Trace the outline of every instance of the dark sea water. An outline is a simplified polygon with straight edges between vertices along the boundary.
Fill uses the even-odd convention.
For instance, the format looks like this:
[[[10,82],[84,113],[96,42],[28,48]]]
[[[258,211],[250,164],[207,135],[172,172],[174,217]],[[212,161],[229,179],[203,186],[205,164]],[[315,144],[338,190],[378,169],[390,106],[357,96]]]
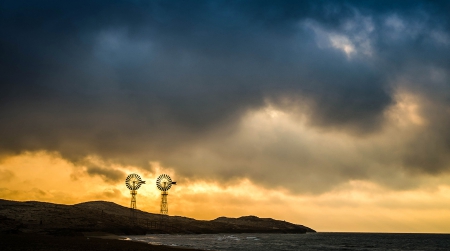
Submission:
[[[365,250],[369,251],[388,250],[393,250],[397,251],[404,250],[413,251],[443,250],[450,251],[450,234],[397,234],[375,233],[312,233],[310,234],[212,234],[190,235],[157,235],[135,236],[126,236],[132,240],[145,242],[158,245],[179,246],[206,250],[229,251],[248,251],[252,250],[265,251],[324,250]]]

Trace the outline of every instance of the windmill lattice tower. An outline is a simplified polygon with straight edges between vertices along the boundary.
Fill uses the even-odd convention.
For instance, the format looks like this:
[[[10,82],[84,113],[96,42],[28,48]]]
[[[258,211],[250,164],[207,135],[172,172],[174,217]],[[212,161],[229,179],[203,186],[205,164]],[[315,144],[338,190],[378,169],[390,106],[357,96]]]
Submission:
[[[132,196],[131,198],[130,213],[130,220],[133,222],[137,221],[136,220],[136,199],[137,191],[143,183],[144,184],[145,184],[145,180],[144,182],[139,175],[135,174],[131,174],[127,176],[125,183],[128,189],[129,189]]]
[[[163,215],[167,215],[168,213],[168,204],[167,200],[168,192],[172,185],[176,185],[176,182],[172,181],[169,175],[165,174],[161,174],[157,179],[156,184],[157,188],[161,191],[161,205],[160,214]]]

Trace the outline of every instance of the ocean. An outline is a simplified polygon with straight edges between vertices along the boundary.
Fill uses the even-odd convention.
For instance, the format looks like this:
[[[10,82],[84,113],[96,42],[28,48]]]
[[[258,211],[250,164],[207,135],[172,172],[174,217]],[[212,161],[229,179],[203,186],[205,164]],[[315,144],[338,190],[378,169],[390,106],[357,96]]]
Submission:
[[[317,250],[338,250],[379,251],[383,250],[408,251],[425,251],[450,250],[450,234],[402,234],[380,233],[309,233],[307,234],[209,234],[187,235],[172,235],[156,234],[141,236],[125,236],[131,240],[144,242],[157,245],[176,246],[200,249],[205,250],[228,251],[295,251],[300,250],[304,251]]]

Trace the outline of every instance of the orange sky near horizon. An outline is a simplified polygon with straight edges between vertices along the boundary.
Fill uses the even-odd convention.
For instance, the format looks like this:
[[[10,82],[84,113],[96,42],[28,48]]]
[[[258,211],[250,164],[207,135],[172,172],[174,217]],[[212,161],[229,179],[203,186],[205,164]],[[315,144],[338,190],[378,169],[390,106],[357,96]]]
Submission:
[[[220,216],[237,217],[245,215],[274,218],[308,226],[318,231],[357,232],[407,232],[430,233],[450,233],[450,186],[441,185],[436,189],[424,190],[420,189],[408,191],[391,191],[373,183],[361,181],[351,181],[331,191],[317,195],[292,194],[285,190],[269,189],[258,186],[247,180],[240,180],[225,186],[214,182],[200,181],[180,182],[169,191],[169,214],[191,217],[198,219],[209,220]],[[0,198],[10,200],[27,201],[32,200],[66,204],[74,204],[87,201],[100,200],[111,201],[127,207],[130,203],[130,194],[123,182],[107,182],[99,177],[79,173],[79,168],[54,153],[42,152],[28,152],[2,159],[0,166]],[[115,167],[126,171],[139,173],[147,183],[138,190],[137,205],[139,209],[153,213],[159,213],[160,194],[155,185],[157,173],[145,172],[132,167]],[[171,170],[159,167],[158,172],[167,172],[176,180],[178,175]]]

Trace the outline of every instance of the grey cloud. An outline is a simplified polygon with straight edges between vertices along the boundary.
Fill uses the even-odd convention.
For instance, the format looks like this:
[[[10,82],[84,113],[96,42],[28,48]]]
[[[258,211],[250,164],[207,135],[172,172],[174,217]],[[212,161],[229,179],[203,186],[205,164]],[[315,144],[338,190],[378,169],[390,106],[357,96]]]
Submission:
[[[210,171],[200,172],[197,160],[183,154],[191,146],[203,148],[212,138],[220,142],[236,132],[244,115],[262,108],[269,102],[283,109],[295,111],[298,103],[307,104],[309,125],[320,130],[334,130],[357,137],[368,138],[382,132],[386,122],[384,113],[394,105],[395,80],[412,67],[436,67],[448,70],[448,47],[445,43],[448,32],[447,3],[416,1],[401,3],[379,1],[364,4],[358,1],[301,1],[138,1],[79,1],[72,3],[56,1],[38,2],[3,1],[1,5],[0,44],[0,118],[7,123],[0,123],[0,150],[5,153],[15,153],[27,150],[42,150],[57,151],[75,163],[90,154],[98,155],[109,161],[137,165],[149,169],[148,161],[158,160],[189,176],[222,176],[224,180],[247,176],[268,186],[286,186],[296,191],[309,189],[310,185],[284,185],[281,177],[292,170],[306,170],[312,181],[328,173],[329,186],[353,178],[370,178],[370,172],[342,159],[338,165],[316,162],[322,167],[313,169],[316,158],[285,150],[286,156],[279,153],[285,144],[278,142],[267,148],[263,160],[274,165],[281,163],[279,178],[269,174],[272,168],[260,166],[250,171],[251,162],[237,162],[229,166],[219,163]],[[444,169],[448,160],[438,157],[447,152],[442,142],[442,151],[435,151],[439,168],[433,166],[426,156],[418,160],[407,156],[417,156],[415,148],[408,148],[401,165],[414,169],[417,163],[424,172]],[[344,51],[333,47],[333,41],[325,41],[330,34],[343,36],[353,43],[357,52],[349,58]],[[91,167],[88,172],[114,182],[124,175],[105,168]],[[445,84],[439,92],[444,96],[429,107],[448,106],[445,97],[449,87]],[[386,24],[386,19],[396,16],[406,28],[398,30]],[[438,129],[426,142],[433,145],[441,135],[448,139],[444,130]],[[436,127],[445,128],[448,115],[444,114],[444,119],[429,118]],[[214,147],[213,156],[228,156],[225,149]],[[322,36],[305,24],[310,21],[323,31]],[[308,146],[298,146],[292,142],[294,149],[308,150]],[[420,91],[422,96],[431,97],[433,92]],[[372,55],[363,54],[369,45]],[[298,164],[308,158],[311,164]],[[243,155],[252,155],[252,151],[242,151]],[[427,86],[425,78],[419,86]],[[373,26],[370,31],[364,20]],[[235,159],[230,154],[228,161]]]
[[[114,183],[124,180],[124,179],[126,175],[121,171],[110,168],[106,168],[92,165],[89,165],[86,170],[87,174],[94,176],[99,176],[107,182]]]

